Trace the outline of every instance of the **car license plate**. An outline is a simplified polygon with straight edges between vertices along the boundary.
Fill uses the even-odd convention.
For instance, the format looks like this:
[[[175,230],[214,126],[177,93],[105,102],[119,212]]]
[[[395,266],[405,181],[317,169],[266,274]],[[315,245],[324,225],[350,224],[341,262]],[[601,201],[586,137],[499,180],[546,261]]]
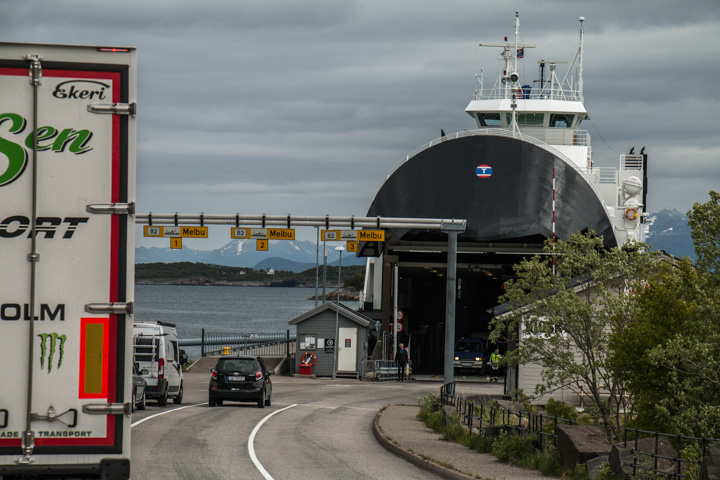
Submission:
[[[462,363],[462,366],[465,367],[472,367],[472,363]]]
[[[228,376],[227,379],[229,381],[236,381],[234,382],[244,381],[246,377],[242,376]]]

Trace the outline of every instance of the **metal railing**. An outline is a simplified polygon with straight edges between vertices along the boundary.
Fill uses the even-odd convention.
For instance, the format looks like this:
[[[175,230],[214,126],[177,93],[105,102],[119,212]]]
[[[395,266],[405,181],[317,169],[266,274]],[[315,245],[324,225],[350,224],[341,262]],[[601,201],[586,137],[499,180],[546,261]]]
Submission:
[[[504,85],[483,89],[478,88],[473,90],[473,100],[484,100],[489,99],[493,100],[504,99],[510,99],[513,94],[517,96],[518,101],[523,100],[548,100],[571,101],[582,101],[582,95],[579,90],[571,89],[566,86],[557,84],[551,85],[548,83],[542,88],[534,88],[530,89],[518,88],[508,88]]]
[[[229,333],[207,332],[203,329],[201,340],[201,356],[224,354],[247,354],[269,356],[289,356],[295,353],[296,338],[290,336],[289,331],[282,333]]]
[[[365,362],[365,371],[370,374],[373,381],[392,381],[398,379],[398,366],[396,361],[392,360],[369,360]],[[409,372],[406,378],[410,378],[412,374],[412,366],[410,362],[409,367]]]
[[[499,426],[508,431],[523,435],[532,434],[536,435],[543,450],[549,446],[557,447],[557,436],[554,428],[559,424],[574,425],[574,420],[522,411],[514,411],[510,408],[504,407],[497,402],[485,403],[467,399],[459,395],[445,393],[449,390],[445,384],[441,389],[440,397],[442,406],[454,406],[460,422],[469,429],[471,434],[476,429],[478,434],[481,429],[490,426]]]
[[[662,474],[668,478],[697,478],[697,475],[687,475],[690,471],[694,470],[699,472],[709,446],[715,443],[720,443],[720,439],[701,437],[694,437],[670,434],[636,429],[626,428],[623,432],[623,443],[624,447],[632,446],[633,462],[624,465],[632,468],[633,476],[647,473]],[[677,455],[672,457],[661,454],[660,441],[662,437],[667,438],[673,446]],[[643,438],[649,438],[654,439],[654,446],[652,450],[640,450],[638,443]],[[675,464],[672,473],[662,467],[660,462]],[[689,454],[683,452],[690,452],[696,448],[700,458],[690,458]]]
[[[624,447],[632,446],[632,462],[623,464],[632,469],[634,475],[641,475],[650,473],[662,475],[667,478],[699,478],[689,474],[691,470],[699,471],[707,453],[707,449],[711,444],[720,443],[720,439],[684,436],[629,428],[624,428],[622,434]],[[520,435],[535,434],[543,450],[551,446],[557,448],[557,436],[555,432],[558,424],[574,425],[573,420],[530,412],[514,411],[495,402],[485,403],[466,399],[460,395],[448,394],[455,389],[444,384],[440,392],[441,405],[454,407],[461,424],[468,428],[471,434],[489,426],[497,426]],[[660,441],[662,437],[667,438],[676,450],[676,456],[669,456],[661,454]],[[654,438],[654,448],[640,450],[638,443],[641,438]],[[663,462],[667,468],[668,463],[674,464],[672,472],[662,466]],[[694,450],[697,455],[694,459],[691,453]]]

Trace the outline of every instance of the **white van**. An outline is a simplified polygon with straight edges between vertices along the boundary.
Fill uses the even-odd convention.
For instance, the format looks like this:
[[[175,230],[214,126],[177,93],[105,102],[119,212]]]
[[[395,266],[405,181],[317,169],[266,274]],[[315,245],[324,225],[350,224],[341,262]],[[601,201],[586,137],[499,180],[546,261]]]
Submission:
[[[181,404],[183,396],[183,382],[177,334],[175,324],[159,322],[133,322],[133,345],[134,359],[147,383],[146,398],[155,398],[160,406],[166,406],[168,398],[172,398],[175,404]]]

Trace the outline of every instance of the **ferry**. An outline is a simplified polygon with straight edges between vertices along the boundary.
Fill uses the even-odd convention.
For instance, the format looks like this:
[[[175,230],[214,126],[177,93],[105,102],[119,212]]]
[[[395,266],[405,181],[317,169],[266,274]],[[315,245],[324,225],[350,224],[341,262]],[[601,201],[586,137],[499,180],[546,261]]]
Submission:
[[[467,219],[467,229],[457,237],[456,337],[487,337],[488,323],[505,281],[514,276],[512,266],[526,256],[542,253],[546,239],[567,239],[574,233],[591,230],[602,236],[607,249],[633,241],[643,241],[646,232],[647,154],[643,150],[620,155],[615,167],[594,165],[590,135],[581,125],[588,119],[583,89],[583,53],[584,17],[579,17],[579,42],[572,60],[537,59],[537,69],[519,68],[535,46],[520,40],[520,19],[516,12],[513,35],[499,43],[479,44],[483,48],[497,48],[500,55],[500,72],[486,83],[483,70],[476,76],[478,84],[465,110],[474,120],[475,128],[441,136],[411,152],[388,176],[371,203],[367,216]],[[396,300],[405,317],[397,340],[409,345],[415,371],[432,373],[442,370],[445,302],[445,277],[448,246],[446,234],[412,229],[392,229],[385,244],[368,242],[360,245],[360,255],[368,257],[365,286],[360,299],[364,314],[382,319],[381,338],[391,339],[390,307]],[[523,78],[519,71],[538,71],[530,78]]]

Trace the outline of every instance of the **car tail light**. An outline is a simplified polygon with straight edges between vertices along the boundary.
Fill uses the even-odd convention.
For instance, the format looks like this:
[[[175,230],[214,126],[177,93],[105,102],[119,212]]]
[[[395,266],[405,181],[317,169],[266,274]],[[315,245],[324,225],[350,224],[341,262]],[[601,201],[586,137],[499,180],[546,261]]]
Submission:
[[[211,377],[216,380],[217,380],[218,374],[216,369],[212,369],[211,372]]]
[[[262,379],[262,371],[257,371],[256,374],[256,381]]]
[[[164,378],[164,359],[160,358],[162,359],[159,359],[158,374],[158,378],[160,379]]]

